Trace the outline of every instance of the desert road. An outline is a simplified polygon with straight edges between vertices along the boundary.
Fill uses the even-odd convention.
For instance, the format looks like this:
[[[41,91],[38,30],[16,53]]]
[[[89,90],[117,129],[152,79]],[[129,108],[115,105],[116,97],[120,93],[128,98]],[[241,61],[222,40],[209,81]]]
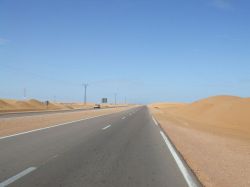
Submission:
[[[53,187],[62,186],[79,187],[83,186],[90,187],[94,186],[101,187],[171,187],[200,186],[198,181],[186,165],[170,145],[168,140],[145,106],[141,106],[120,112],[59,126],[10,137],[0,139],[0,187],[8,186],[29,187],[40,186]]]

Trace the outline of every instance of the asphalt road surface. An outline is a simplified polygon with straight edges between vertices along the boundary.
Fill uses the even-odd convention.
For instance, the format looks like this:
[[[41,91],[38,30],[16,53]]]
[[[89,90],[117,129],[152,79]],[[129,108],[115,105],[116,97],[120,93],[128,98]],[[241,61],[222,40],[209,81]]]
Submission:
[[[183,171],[170,150],[167,146],[160,128],[156,124],[148,110],[147,107],[138,107],[121,112],[103,116],[65,125],[7,138],[0,139],[0,187],[7,186],[30,187],[38,186],[55,187],[59,186],[82,187],[90,187],[94,186],[101,187],[175,187],[196,186],[200,185],[189,169],[185,167]]]

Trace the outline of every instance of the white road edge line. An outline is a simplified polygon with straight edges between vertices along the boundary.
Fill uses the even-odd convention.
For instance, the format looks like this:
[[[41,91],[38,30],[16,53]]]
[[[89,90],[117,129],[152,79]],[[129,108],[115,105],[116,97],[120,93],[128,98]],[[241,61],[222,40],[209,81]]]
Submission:
[[[102,130],[106,130],[108,128],[112,126],[110,125],[107,126],[103,128],[102,129]]]
[[[161,130],[160,133],[166,144],[171,153],[177,164],[187,183],[189,187],[198,187],[196,183],[193,180],[187,169],[184,165],[182,161],[179,157],[174,148],[170,142],[168,138]]]
[[[30,167],[26,169],[14,176],[0,183],[0,187],[4,187],[12,183],[28,174],[37,169],[35,168],[37,167]]]
[[[158,123],[152,115],[152,118],[156,126],[158,126]]]
[[[121,119],[126,119],[126,117],[122,117]]]
[[[73,123],[87,120],[99,117],[110,115],[111,114],[107,114],[103,115],[99,115],[87,118],[85,118],[78,120],[68,122],[55,125],[47,127],[41,128],[36,129],[32,130],[19,133],[6,136],[0,137],[0,140],[8,138],[17,136],[30,133],[43,130],[52,128],[65,125]],[[115,113],[110,113],[113,114]]]

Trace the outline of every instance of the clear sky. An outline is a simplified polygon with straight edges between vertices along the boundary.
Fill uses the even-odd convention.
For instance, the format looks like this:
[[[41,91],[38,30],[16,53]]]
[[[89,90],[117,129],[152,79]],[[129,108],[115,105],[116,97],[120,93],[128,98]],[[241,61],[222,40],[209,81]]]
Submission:
[[[99,102],[101,97],[108,97],[112,103],[116,92],[121,103],[126,98],[130,102],[146,103],[160,101],[191,101],[212,95],[225,94],[250,97],[250,0],[66,0],[0,0],[0,98],[23,98],[23,89],[26,88],[27,98],[48,99],[52,100],[55,96],[58,101],[83,101],[83,82],[89,83],[88,92],[89,101]]]

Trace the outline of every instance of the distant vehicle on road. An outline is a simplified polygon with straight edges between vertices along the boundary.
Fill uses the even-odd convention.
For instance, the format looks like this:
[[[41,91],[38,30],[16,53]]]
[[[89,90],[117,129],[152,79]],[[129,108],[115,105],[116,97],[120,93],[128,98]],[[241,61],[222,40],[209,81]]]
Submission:
[[[94,107],[94,109],[100,109],[101,107],[101,105],[100,104],[96,104]]]

